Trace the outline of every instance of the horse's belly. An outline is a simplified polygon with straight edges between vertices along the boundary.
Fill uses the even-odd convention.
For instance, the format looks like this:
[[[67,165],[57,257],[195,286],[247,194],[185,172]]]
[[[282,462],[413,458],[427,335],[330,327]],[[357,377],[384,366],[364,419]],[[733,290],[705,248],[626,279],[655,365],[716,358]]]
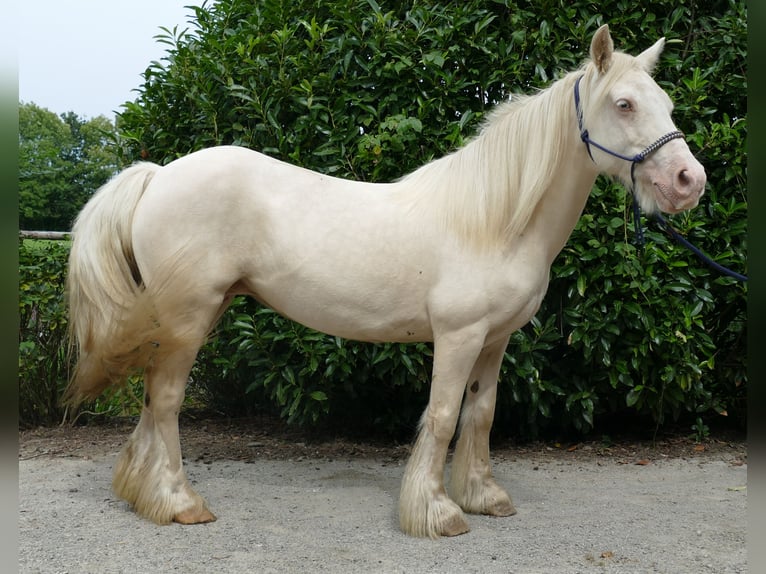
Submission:
[[[281,314],[315,330],[344,338],[372,342],[402,342],[431,341],[433,336],[425,306],[425,297],[418,298],[413,294],[397,296],[386,289],[372,291],[362,288],[356,289],[345,283],[346,290],[326,286],[318,289],[309,282],[295,282],[288,286],[268,285],[257,282],[251,292],[254,297]]]
[[[353,203],[343,196],[336,198],[324,197],[324,202],[299,209],[293,201],[274,202],[269,211],[272,215],[268,228],[253,241],[246,279],[253,295],[275,310],[316,330],[350,339],[378,342],[389,341],[406,342],[432,340],[432,334],[427,307],[428,295],[437,274],[438,260],[431,241],[422,238],[423,225],[410,224],[394,205],[383,200],[383,192],[379,190],[364,202]]]

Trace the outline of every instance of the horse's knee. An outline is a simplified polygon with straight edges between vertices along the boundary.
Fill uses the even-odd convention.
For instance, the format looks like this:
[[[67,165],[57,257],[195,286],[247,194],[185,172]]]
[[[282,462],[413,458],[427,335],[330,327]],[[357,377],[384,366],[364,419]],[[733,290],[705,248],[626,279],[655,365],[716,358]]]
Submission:
[[[435,408],[429,405],[424,413],[421,425],[421,432],[426,431],[440,444],[449,443],[455,433],[457,425],[459,410],[459,404],[457,405],[446,405],[439,408]]]

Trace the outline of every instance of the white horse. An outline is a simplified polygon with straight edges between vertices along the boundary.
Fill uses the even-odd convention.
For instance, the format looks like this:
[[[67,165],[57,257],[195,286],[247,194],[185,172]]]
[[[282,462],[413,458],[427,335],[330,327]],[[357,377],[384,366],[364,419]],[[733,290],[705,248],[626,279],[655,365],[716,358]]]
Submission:
[[[392,184],[350,182],[302,169],[243,148],[217,147],[196,152],[162,167],[144,162],[126,169],[94,194],[74,224],[68,283],[72,338],[80,361],[69,390],[74,401],[93,397],[134,371],[143,371],[145,392],[141,418],[117,462],[112,486],[138,513],[158,523],[200,523],[215,520],[202,497],[189,485],[182,465],[178,419],[188,377],[199,348],[235,295],[247,294],[292,319],[325,333],[362,341],[434,342],[434,360],[430,396],[402,482],[399,506],[400,527],[407,534],[423,537],[458,535],[470,530],[463,512],[507,516],[516,512],[508,493],[492,478],[489,448],[499,370],[509,336],[533,318],[546,291],[550,265],[569,238],[599,172],[633,183],[638,200],[645,211],[677,212],[698,205],[707,177],[671,120],[672,102],[649,76],[664,46],[664,38],[636,57],[615,51],[607,25],[593,35],[588,62],[539,93],[499,105],[476,138],[458,151],[430,163]],[[457,426],[461,402],[463,406],[448,495],[444,482],[446,452]]]

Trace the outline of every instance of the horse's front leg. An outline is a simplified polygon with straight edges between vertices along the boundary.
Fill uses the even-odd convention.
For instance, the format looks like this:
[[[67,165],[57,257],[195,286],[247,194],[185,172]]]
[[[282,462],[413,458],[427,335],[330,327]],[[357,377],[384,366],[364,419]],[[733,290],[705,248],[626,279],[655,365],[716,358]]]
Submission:
[[[412,536],[436,538],[440,536],[453,536],[467,532],[469,528],[462,511],[448,496],[444,484],[444,471],[448,447],[456,428],[462,396],[469,375],[483,344],[485,333],[483,329],[475,327],[437,337],[434,343],[434,363],[429,402],[420,422],[419,433],[405,470],[402,482],[399,504],[400,525],[403,531]]]
[[[463,510],[470,513],[509,516],[516,513],[511,498],[492,476],[490,461],[489,436],[494,416],[499,372],[508,341],[507,337],[483,349],[468,379],[464,404],[460,424],[459,436],[452,463],[450,491],[453,498]]]

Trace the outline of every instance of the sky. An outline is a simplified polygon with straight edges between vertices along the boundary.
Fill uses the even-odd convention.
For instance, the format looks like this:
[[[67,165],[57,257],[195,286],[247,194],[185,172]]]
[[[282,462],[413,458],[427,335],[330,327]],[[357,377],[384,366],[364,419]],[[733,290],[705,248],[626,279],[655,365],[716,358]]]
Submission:
[[[16,31],[19,101],[26,103],[32,102],[57,114],[71,111],[87,120],[102,114],[112,121],[124,102],[136,100],[136,90],[144,82],[141,75],[153,60],[161,60],[169,47],[154,40],[161,27],[187,29],[194,12],[184,6],[203,4],[202,0],[23,0],[18,3],[16,20],[19,25]]]

